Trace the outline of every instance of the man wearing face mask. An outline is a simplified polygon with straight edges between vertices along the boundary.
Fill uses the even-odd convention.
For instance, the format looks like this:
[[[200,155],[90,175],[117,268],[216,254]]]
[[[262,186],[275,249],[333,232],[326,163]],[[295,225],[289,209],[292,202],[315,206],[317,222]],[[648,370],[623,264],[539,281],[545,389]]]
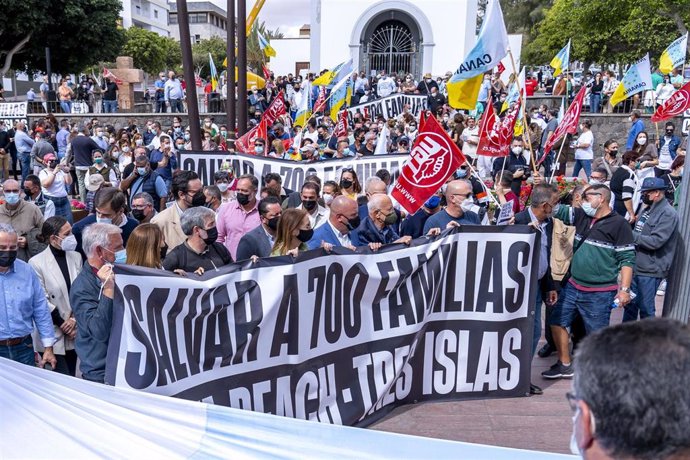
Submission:
[[[609,460],[616,459],[638,460],[647,459],[670,460],[690,458],[690,440],[687,429],[690,424],[690,391],[690,373],[686,372],[690,365],[690,328],[684,323],[668,319],[656,318],[638,322],[621,324],[603,330],[585,339],[578,351],[575,363],[576,372],[571,392],[566,394],[573,414],[573,423],[570,447],[571,452],[585,459]],[[634,423],[630,423],[632,414],[639,414]]]
[[[104,131],[102,127],[96,127],[93,132],[91,138],[98,146],[101,151],[105,152],[108,148],[108,141],[104,135]]]
[[[580,209],[564,206],[553,216],[569,225],[575,225],[576,229],[575,239],[569,277],[564,278],[558,300],[550,316],[550,325],[558,352],[559,360],[549,369],[541,374],[547,379],[572,378],[573,372],[567,328],[571,326],[577,311],[582,317],[588,334],[608,326],[612,309],[626,306],[631,300],[630,294],[635,256],[632,231],[626,220],[616,212],[612,211],[609,205],[611,192],[604,184],[588,186],[584,192],[584,200]]]
[[[18,237],[18,258],[23,261],[27,261],[36,253],[31,253],[30,248],[30,243],[34,243],[36,235],[40,232],[44,219],[39,208],[34,204],[24,200],[20,200],[20,190],[19,183],[12,179],[8,179],[3,183],[4,197],[5,203],[0,205],[0,224],[8,224],[14,229]]]
[[[632,150],[635,145],[637,137],[640,132],[644,131],[644,123],[641,119],[641,112],[638,110],[633,110],[630,115],[628,120],[632,123],[631,127],[629,131],[626,143],[626,151]]]
[[[165,208],[168,189],[163,178],[159,175],[157,171],[152,171],[149,160],[145,155],[139,155],[135,159],[133,172],[122,181],[119,188],[124,192],[129,194],[130,198],[130,207],[132,207],[134,196],[142,192],[148,193],[154,199],[153,203],[155,211],[160,211]]]
[[[510,171],[513,175],[513,180],[510,188],[516,196],[520,196],[522,182],[526,180],[529,173],[529,168],[526,160],[523,154],[523,142],[521,138],[515,137],[511,144],[511,151],[508,157],[504,157],[496,158],[493,164],[493,174],[494,180],[498,180],[505,163],[505,170]]]
[[[40,180],[37,175],[29,175],[25,180],[23,190],[25,195],[24,200],[36,205],[43,214],[44,219],[47,219],[55,215],[55,204],[51,201],[44,198],[42,191]]]
[[[282,213],[281,203],[277,197],[269,196],[259,202],[258,209],[261,224],[240,238],[237,250],[237,261],[246,260],[254,256],[261,258],[270,256],[275,239],[278,223]]]
[[[546,304],[547,310],[546,316],[547,327],[551,308],[556,302],[558,295],[556,285],[551,274],[550,263],[553,229],[553,215],[560,209],[559,198],[559,191],[553,184],[539,184],[534,187],[531,196],[531,204],[526,210],[515,214],[515,225],[532,225],[541,232],[538,271],[537,270],[538,286],[536,292],[534,320],[535,324],[531,352],[531,357],[535,354],[542,330],[541,319],[542,302]],[[530,393],[538,395],[544,393],[538,386],[530,384]]]
[[[210,209],[203,207],[196,207],[190,209],[181,216],[181,229],[187,237],[185,242],[177,246],[167,254],[163,262],[163,268],[182,275],[187,272],[202,275],[207,271],[215,270],[234,261],[223,244],[216,242],[218,231],[216,227],[215,213]]]
[[[141,224],[146,223],[150,223],[151,219],[158,214],[154,207],[154,201],[152,196],[145,192],[140,192],[133,196],[131,204],[132,216]]]
[[[675,125],[671,122],[667,122],[665,126],[665,134],[659,141],[659,153],[658,164],[655,168],[655,173],[656,177],[661,177],[671,172],[671,165],[675,159],[678,153],[678,149],[681,143],[681,139],[675,134]]]
[[[408,236],[399,237],[395,229],[395,225],[398,221],[398,217],[393,206],[391,199],[385,194],[376,194],[371,197],[367,205],[369,213],[367,217],[361,221],[360,225],[352,232],[351,239],[359,241],[361,246],[371,243],[389,244],[394,243],[409,244],[412,238]]]
[[[203,185],[197,174],[193,171],[184,170],[177,173],[173,178],[171,188],[175,202],[170,206],[163,210],[150,221],[158,225],[164,234],[165,240],[171,250],[185,241],[187,236],[182,230],[180,225],[181,217],[188,209],[196,207],[203,207],[206,201],[203,191]]]
[[[640,319],[654,317],[656,311],[655,302],[657,290],[663,279],[668,278],[677,246],[679,218],[677,212],[665,197],[666,183],[663,179],[649,177],[643,181],[641,190],[645,207],[641,212],[633,230],[633,238],[636,248],[636,259],[631,289],[637,296],[625,308],[623,322],[638,320],[638,313]]]
[[[112,313],[115,290],[115,275],[113,271],[113,263],[126,263],[126,254],[120,228],[112,224],[95,223],[84,230],[83,245],[86,260],[81,271],[70,288],[70,302],[77,324],[77,333],[75,348],[79,357],[82,378],[89,381],[104,383],[106,357],[112,324]]]
[[[357,211],[357,202],[350,198],[343,196],[337,196],[332,201],[330,207],[330,211],[326,225],[323,225],[316,229],[312,237],[307,243],[308,249],[315,249],[321,247],[326,243],[335,247],[347,247],[353,249],[362,245],[359,240],[354,230],[360,226],[361,221]],[[374,251],[380,248],[380,244],[374,243],[375,246],[370,245]]]
[[[312,229],[315,229],[326,223],[328,219],[329,211],[318,203],[318,200],[320,192],[320,187],[311,182],[305,182],[301,189],[301,203],[297,208],[307,211]]]
[[[466,180],[455,180],[448,183],[445,190],[446,208],[429,217],[424,225],[423,234],[428,234],[431,229],[437,228],[443,231],[449,226],[466,225],[481,225],[479,217],[476,213],[471,211],[474,201],[472,197],[472,186],[470,182]]]
[[[222,203],[226,203],[235,199],[236,181],[234,176],[234,172],[231,167],[230,170],[220,170],[214,173],[214,183],[219,189],[222,195],[221,200]]]
[[[112,187],[99,189],[94,198],[94,204],[95,212],[74,224],[72,231],[76,238],[78,243],[77,250],[87,257],[82,248],[82,237],[83,233],[87,227],[95,223],[102,223],[113,224],[122,230],[122,238],[125,246],[130,234],[139,223],[136,219],[129,217],[125,214],[127,202],[126,196],[119,190]]]
[[[217,215],[218,229],[218,242],[223,243],[235,261],[237,258],[237,248],[242,237],[261,223],[258,208],[258,203],[256,198],[259,183],[257,178],[253,175],[246,174],[239,177],[237,181],[236,200],[222,205]]]

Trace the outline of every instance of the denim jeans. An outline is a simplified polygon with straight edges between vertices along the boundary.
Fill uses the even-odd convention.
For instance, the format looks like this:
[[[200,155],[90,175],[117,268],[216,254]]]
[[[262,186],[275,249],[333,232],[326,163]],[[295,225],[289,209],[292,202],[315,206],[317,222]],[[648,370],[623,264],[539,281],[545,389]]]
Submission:
[[[104,105],[105,113],[116,113],[118,108],[118,104],[117,100],[105,100],[103,101]]]
[[[60,101],[60,106],[64,114],[65,113],[71,113],[72,106],[72,102],[70,101]]]
[[[66,219],[71,224],[73,224],[73,217],[71,209],[71,203],[67,197],[57,197],[49,196],[44,194],[45,199],[47,199],[53,202],[55,206],[55,215],[60,216]]]
[[[597,330],[602,329],[608,326],[610,321],[611,306],[615,298],[616,291],[594,292],[583,291],[578,289],[570,283],[566,283],[560,293],[560,297],[551,314],[550,319],[550,324],[565,327],[570,327],[574,320],[577,312],[579,312],[584,322],[586,333],[589,334]]]
[[[573,176],[577,178],[581,170],[584,170],[587,178],[589,180],[591,173],[591,166],[592,160],[575,160],[574,168],[573,172]]]
[[[31,336],[29,335],[22,343],[10,346],[0,346],[0,357],[31,366],[35,366],[35,356]]]
[[[651,318],[655,317],[656,311],[656,307],[655,303],[656,297],[656,292],[662,280],[661,278],[649,277],[648,276],[634,275],[632,280],[631,291],[636,294],[636,298],[629,303],[625,308],[623,318],[623,322],[636,321],[639,314],[639,319]]]
[[[590,112],[593,113],[598,113],[600,109],[601,98],[601,94],[590,94]]]
[[[167,111],[166,105],[164,100],[160,100],[155,102],[155,112],[158,113],[166,113]]]
[[[31,156],[30,152],[22,152],[18,154],[21,170],[22,181],[25,180],[28,175],[31,174]]]
[[[183,103],[181,99],[170,99],[169,101],[172,114],[173,113],[182,113],[184,112],[184,108]]]

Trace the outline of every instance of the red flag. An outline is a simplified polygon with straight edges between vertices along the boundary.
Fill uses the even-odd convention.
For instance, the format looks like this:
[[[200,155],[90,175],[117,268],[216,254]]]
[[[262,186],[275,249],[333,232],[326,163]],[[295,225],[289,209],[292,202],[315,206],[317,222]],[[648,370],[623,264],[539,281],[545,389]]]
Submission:
[[[324,112],[326,107],[326,91],[325,87],[321,87],[319,93],[318,97],[313,106],[313,108],[312,112],[315,113]]]
[[[587,88],[583,85],[582,89],[578,93],[559,124],[543,148],[544,154],[538,163],[542,162],[547,154],[551,151],[553,145],[567,134],[576,134],[579,120],[581,114],[584,97]]]
[[[494,108],[492,104],[487,104],[487,108],[482,118],[479,135],[480,139],[477,149],[477,155],[497,157],[503,157],[508,156],[513,137],[515,124],[520,111],[520,99],[512,111],[507,114],[502,120],[495,116]]]
[[[426,110],[421,110],[420,115],[420,119],[418,125],[418,130],[419,132],[423,131],[426,119]]]
[[[202,87],[202,80],[199,74],[195,74],[195,85],[198,87]]]
[[[286,113],[282,90],[273,100],[267,109],[263,114],[260,123],[255,127],[244,135],[237,139],[235,143],[237,151],[244,153],[254,154],[254,147],[253,142],[258,136],[267,139],[268,126],[272,126],[278,117]],[[262,129],[261,133],[258,131]]]
[[[104,67],[103,72],[103,76],[110,79],[115,82],[118,86],[123,84],[123,81],[115,75],[108,69]]]
[[[683,87],[676,91],[661,105],[657,109],[651,118],[651,122],[657,122],[665,120],[681,114],[690,107],[690,81],[683,86]]]
[[[434,117],[428,117],[425,122],[423,131],[421,130],[416,138],[409,158],[402,167],[400,175],[395,184],[391,195],[411,214],[420,209],[424,202],[435,193],[466,159],[458,147],[450,138]]]
[[[499,74],[499,75],[503,73],[505,71],[505,67],[502,62],[499,61],[499,62],[496,68]]]
[[[266,81],[270,79],[270,72],[268,68],[264,65],[262,65],[263,74]]]
[[[338,122],[334,130],[333,134],[336,138],[343,137],[348,137],[348,110],[343,110],[340,115]]]

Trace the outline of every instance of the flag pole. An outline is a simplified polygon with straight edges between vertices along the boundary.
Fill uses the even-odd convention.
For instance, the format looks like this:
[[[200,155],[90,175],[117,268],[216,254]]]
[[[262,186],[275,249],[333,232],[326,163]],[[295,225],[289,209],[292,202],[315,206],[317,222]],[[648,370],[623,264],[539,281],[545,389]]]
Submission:
[[[552,163],[552,172],[548,183],[552,183],[556,170],[555,165],[559,164],[559,160],[564,146],[567,138],[567,133],[566,133],[563,138],[561,145],[561,146],[555,160],[556,161]]]
[[[519,82],[519,75],[516,68],[514,57],[510,48],[508,48],[508,54],[510,55],[511,63],[513,70],[513,74],[517,76],[515,82],[517,86],[519,95],[519,100],[521,103],[521,108],[523,116],[523,136],[526,132],[530,154],[530,158],[532,165],[533,170],[535,174],[538,174],[538,171],[530,137],[529,127],[526,122],[526,117],[525,106],[526,102],[523,97],[522,89]]]
[[[328,101],[329,101],[334,94],[334,91],[331,91],[329,95],[325,100],[323,104],[326,106]],[[310,117],[305,121],[305,125],[313,118],[315,114],[313,112]],[[344,106],[346,105],[348,104],[344,104]],[[347,110],[346,107],[345,110]],[[311,90],[310,93],[311,95]],[[349,76],[348,78],[350,78]]]
[[[478,178],[484,189],[495,204],[500,207],[500,202],[496,199],[491,191],[485,183],[484,181],[478,173],[473,167],[470,161],[469,162],[466,157],[465,162],[465,164],[467,164],[471,172],[471,175],[473,175]]]

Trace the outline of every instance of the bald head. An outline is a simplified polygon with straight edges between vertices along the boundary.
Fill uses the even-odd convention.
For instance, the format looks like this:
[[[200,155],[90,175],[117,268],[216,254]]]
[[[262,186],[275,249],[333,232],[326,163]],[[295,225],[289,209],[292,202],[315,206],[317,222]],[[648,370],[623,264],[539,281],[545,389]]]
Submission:
[[[330,206],[329,221],[335,228],[343,234],[346,234],[359,225],[357,201],[342,195],[334,198]]]
[[[8,189],[12,190],[20,188],[19,187],[19,182],[13,179],[9,179],[5,181],[4,181],[2,185],[3,185],[3,189]]]
[[[391,199],[387,195],[383,194],[376,194],[371,197],[367,205],[368,207],[369,216],[376,215],[379,211],[385,213],[383,214],[388,214],[392,211],[393,207]]]
[[[466,180],[455,180],[448,183],[445,194],[447,206],[455,211],[461,211],[461,203],[471,195],[472,191],[472,186],[470,182]]]
[[[341,195],[339,195],[333,199],[330,208],[331,215],[335,213],[336,214],[342,214],[347,216],[351,216],[352,212],[357,210],[357,202],[351,198]]]

